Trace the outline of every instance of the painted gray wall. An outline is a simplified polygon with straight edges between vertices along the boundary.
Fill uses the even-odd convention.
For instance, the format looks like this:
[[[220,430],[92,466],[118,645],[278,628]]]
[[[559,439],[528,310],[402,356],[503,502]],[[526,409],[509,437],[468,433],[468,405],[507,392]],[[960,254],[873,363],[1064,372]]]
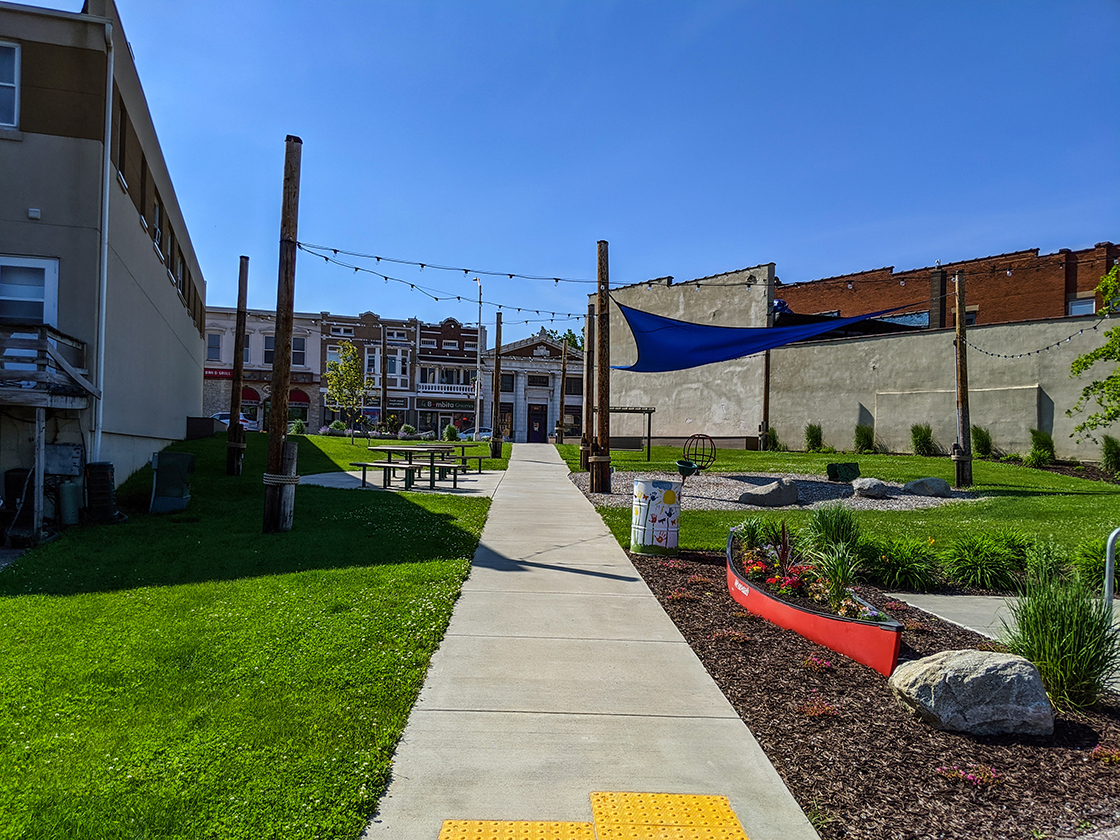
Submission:
[[[856,423],[874,423],[877,439],[893,452],[911,452],[910,426],[929,422],[937,442],[947,448],[956,440],[956,411],[954,331],[940,331],[817,342],[772,350],[771,387],[771,423],[784,443],[795,449],[804,448],[804,427],[811,422],[821,423],[825,443],[841,450],[852,450]],[[1116,369],[1114,365],[1099,367],[1092,376],[1070,379],[1070,363],[1077,356],[1101,345],[1107,323],[1094,333],[1095,318],[1063,319],[969,328],[968,342],[993,354],[1016,355],[1062,341],[1057,348],[1019,359],[998,359],[968,348],[971,422],[990,430],[995,445],[1004,451],[1024,453],[1030,449],[1030,428],[1051,432],[1059,458],[1093,460],[1100,458],[1099,445],[1090,440],[1079,442],[1069,435],[1081,418],[1065,416],[1087,383]],[[1083,330],[1066,344],[1064,339]]]
[[[611,404],[615,406],[656,407],[652,429],[655,436],[688,436],[699,433],[715,436],[755,436],[762,420],[764,365],[762,355],[739,360],[670,373],[638,373],[615,370],[610,371]],[[623,304],[655,314],[696,323],[723,326],[765,326],[773,298],[774,263],[670,285],[663,280],[612,290],[613,297]],[[617,306],[610,306],[611,366],[632,364],[637,359],[636,344]],[[645,417],[640,415],[613,415],[611,422],[611,434],[631,436],[645,435]]]

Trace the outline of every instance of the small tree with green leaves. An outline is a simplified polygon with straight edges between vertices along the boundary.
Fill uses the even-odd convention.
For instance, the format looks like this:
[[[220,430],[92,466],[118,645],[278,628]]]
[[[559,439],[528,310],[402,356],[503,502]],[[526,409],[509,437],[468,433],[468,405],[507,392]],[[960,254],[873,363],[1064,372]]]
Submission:
[[[581,352],[584,350],[584,338],[582,333],[577,333],[569,328],[563,334],[554,329],[546,330],[546,334],[553,340],[560,343],[567,343],[574,349]]]
[[[1108,375],[1085,386],[1078,401],[1066,414],[1070,417],[1084,410],[1095,401],[1100,410],[1093,412],[1073,429],[1078,438],[1088,437],[1092,439],[1092,432],[1097,429],[1110,427],[1120,419],[1120,366]],[[1105,342],[1102,346],[1077,357],[1071,365],[1071,377],[1079,377],[1088,371],[1098,362],[1120,362],[1120,327],[1113,327],[1104,332]],[[1116,312],[1120,294],[1120,266],[1115,266],[1102,278],[1096,289],[1104,304],[1098,315],[1105,316]]]
[[[338,348],[338,361],[328,361],[326,376],[328,389],[326,401],[338,407],[343,416],[348,418],[351,431],[351,442],[354,443],[354,422],[359,415],[362,407],[365,393],[375,387],[374,380],[365,376],[359,352],[351,342],[343,342]]]

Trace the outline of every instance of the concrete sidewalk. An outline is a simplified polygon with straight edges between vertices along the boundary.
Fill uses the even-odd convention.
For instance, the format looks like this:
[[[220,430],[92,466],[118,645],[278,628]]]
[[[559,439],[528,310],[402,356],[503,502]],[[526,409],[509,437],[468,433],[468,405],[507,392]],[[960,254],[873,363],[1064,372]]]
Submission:
[[[645,585],[590,504],[567,478],[568,469],[550,444],[516,444],[507,472],[496,492],[471,573],[394,757],[392,782],[364,836],[373,840],[436,840],[444,819],[590,821],[590,792],[615,791],[726,795],[751,840],[813,838],[817,835],[749,731]]]

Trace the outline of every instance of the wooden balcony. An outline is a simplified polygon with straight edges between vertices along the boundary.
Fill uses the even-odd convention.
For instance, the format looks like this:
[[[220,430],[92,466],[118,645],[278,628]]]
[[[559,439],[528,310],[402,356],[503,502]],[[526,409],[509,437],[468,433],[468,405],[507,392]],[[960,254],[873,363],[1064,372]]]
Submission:
[[[100,397],[100,392],[87,379],[85,343],[43,324],[0,324],[0,405],[63,409],[84,409],[90,406],[90,397]]]

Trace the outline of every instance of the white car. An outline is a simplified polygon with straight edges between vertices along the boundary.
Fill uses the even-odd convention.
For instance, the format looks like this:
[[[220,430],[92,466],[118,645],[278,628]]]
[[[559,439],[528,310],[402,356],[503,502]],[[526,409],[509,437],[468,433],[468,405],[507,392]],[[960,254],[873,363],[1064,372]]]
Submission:
[[[476,430],[472,427],[459,432],[459,438],[465,440],[474,440],[474,435]],[[480,427],[478,430],[480,440],[490,440],[492,437],[492,429],[485,427]]]
[[[256,421],[249,418],[241,412],[240,417],[241,425],[248,431],[257,431],[258,427]],[[228,426],[230,421],[230,412],[221,412],[211,415],[211,418],[219,421]]]

